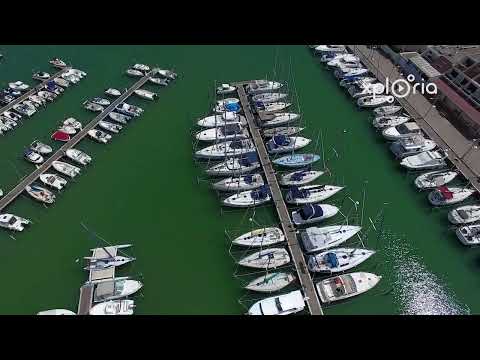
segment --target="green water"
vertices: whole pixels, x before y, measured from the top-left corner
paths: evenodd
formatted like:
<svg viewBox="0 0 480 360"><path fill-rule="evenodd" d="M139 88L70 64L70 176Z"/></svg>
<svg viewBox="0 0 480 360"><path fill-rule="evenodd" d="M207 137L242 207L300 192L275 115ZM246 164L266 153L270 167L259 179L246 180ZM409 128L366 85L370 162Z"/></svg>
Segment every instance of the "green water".
<svg viewBox="0 0 480 360"><path fill-rule="evenodd" d="M26 231L11 238L7 232L0 232L0 270L5 290L0 300L0 314L31 314L50 308L76 309L80 287L87 275L75 260L88 254L88 249L98 244L81 226L81 222L112 243L133 243L136 262L118 273L140 276L145 285L137 304L137 314L238 314L245 311L238 301L244 294L233 274L235 270L225 238L224 229L241 231L249 228L249 214L239 211L221 214L218 198L204 182L197 183L197 177L202 175L201 167L193 163L190 131L195 118L207 113L211 105L214 80L225 82L272 76L274 67L278 78L292 81L293 73L300 106L307 126L306 135L315 139L322 129L325 151L333 177L323 177L322 182L346 184L347 192L328 201L339 204L346 194L357 201L362 201L362 189L366 188L365 228L385 205L385 235L379 241L374 231L370 232L365 246L379 250L377 254L357 269L384 275L381 284L374 290L350 301L324 308L326 314L478 313L480 309L478 272L480 264L478 250L462 247L448 227L445 210L431 211L424 193L417 193L412 186L412 176L407 176L391 157L382 139L372 131L367 112L358 111L333 78L312 56L305 46L0 46L5 58L0 64L1 86L15 80L30 82L32 70L55 71L47 64L50 58L58 55L89 75L77 85L66 90L64 96L30 119L19 129L0 138L0 187L6 191L34 168L21 158L23 148L35 138L50 143L49 137L60 120L72 116L85 123L94 116L80 105L87 97L100 96L106 87L125 88L134 81L123 74L128 65L138 62L176 69L180 79L165 90L148 84L147 89L159 91L161 97L154 104L138 99L128 101L145 108L144 116L130 124L106 146L85 139L78 147L93 156L94 160L57 198L56 204L47 209L25 196L18 198L7 210L36 222ZM274 221L273 210L266 208L256 211L255 220L265 223ZM348 211L353 205L347 198L343 210Z"/></svg>

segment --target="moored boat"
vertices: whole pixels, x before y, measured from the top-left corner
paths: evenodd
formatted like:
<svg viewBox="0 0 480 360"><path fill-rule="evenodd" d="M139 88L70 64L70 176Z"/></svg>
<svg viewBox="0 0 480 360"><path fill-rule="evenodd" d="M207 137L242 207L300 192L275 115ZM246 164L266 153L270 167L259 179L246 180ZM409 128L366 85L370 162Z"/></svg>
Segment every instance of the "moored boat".
<svg viewBox="0 0 480 360"><path fill-rule="evenodd" d="M55 200L55 195L50 191L44 188L34 184L30 185L27 185L24 190L33 198L38 201L48 204L52 204Z"/></svg>
<svg viewBox="0 0 480 360"><path fill-rule="evenodd" d="M159 97L158 96L156 93L143 89L138 89L133 92L136 94L136 95L144 99L150 100L154 100Z"/></svg>
<svg viewBox="0 0 480 360"><path fill-rule="evenodd" d="M393 115L397 113L402 110L402 106L394 105L386 105L388 106L383 106L373 109L374 114L378 116L384 116Z"/></svg>
<svg viewBox="0 0 480 360"><path fill-rule="evenodd" d="M272 199L270 190L267 185L264 185L254 190L249 190L240 192L230 196L223 200L222 204L226 206L238 208L242 208L261 205L268 202Z"/></svg>
<svg viewBox="0 0 480 360"><path fill-rule="evenodd" d="M467 246L478 245L480 244L480 224L474 224L472 225L465 225L458 228L457 228L455 232L457 237L461 243Z"/></svg>
<svg viewBox="0 0 480 360"><path fill-rule="evenodd" d="M70 141L71 138L69 134L63 131L58 130L54 132L51 137L52 139L57 141L66 142Z"/></svg>
<svg viewBox="0 0 480 360"><path fill-rule="evenodd" d="M37 140L35 140L30 144L29 148L33 151L39 154L44 155L49 154L53 151L52 147L41 142Z"/></svg>
<svg viewBox="0 0 480 360"><path fill-rule="evenodd" d="M82 165L86 165L90 163L92 159L89 155L82 151L77 149L71 148L67 150L66 149L65 155L70 159L77 163Z"/></svg>
<svg viewBox="0 0 480 360"><path fill-rule="evenodd" d="M196 139L202 141L222 141L238 139L245 139L250 137L248 130L238 123L232 123L224 126L212 128L207 129L195 134Z"/></svg>
<svg viewBox="0 0 480 360"><path fill-rule="evenodd" d="M434 190L429 193L428 198L429 202L434 206L443 206L455 204L463 201L475 193L475 189L464 188L456 187L440 186L438 189Z"/></svg>
<svg viewBox="0 0 480 360"><path fill-rule="evenodd" d="M285 236L280 228L272 227L266 227L251 231L236 238L231 243L239 246L250 247L265 247L280 243L285 241Z"/></svg>
<svg viewBox="0 0 480 360"><path fill-rule="evenodd" d="M109 88L105 90L104 93L111 96L116 97L120 96L121 94L121 92L117 89L113 88Z"/></svg>
<svg viewBox="0 0 480 360"><path fill-rule="evenodd" d="M270 269L279 267L290 263L290 256L287 250L283 248L271 248L262 250L249 255L245 257L238 261L239 265L252 268L263 269Z"/></svg>
<svg viewBox="0 0 480 360"><path fill-rule="evenodd" d="M77 130L81 130L82 128L82 124L74 118L70 117L63 121L63 125L72 127Z"/></svg>
<svg viewBox="0 0 480 360"><path fill-rule="evenodd" d="M134 280L127 278L116 278L116 279L103 282L97 283L94 291L93 300L95 302L101 302L105 301L118 299L126 297L132 295L140 290L144 286L140 281Z"/></svg>
<svg viewBox="0 0 480 360"><path fill-rule="evenodd" d="M293 186L290 188L285 197L285 199L288 204L299 205L310 204L320 202L329 198L345 188L344 187L329 185L307 185L301 187Z"/></svg>
<svg viewBox="0 0 480 360"><path fill-rule="evenodd" d="M303 295L300 290L296 290L289 293L281 295L260 300L255 303L250 307L248 311L248 315L260 316L261 315L288 315L300 312L305 308L305 301Z"/></svg>
<svg viewBox="0 0 480 360"><path fill-rule="evenodd" d="M414 181L415 186L419 189L429 189L439 187L447 184L457 177L458 173L459 172L446 170L444 171L434 171L425 173L417 177Z"/></svg>
<svg viewBox="0 0 480 360"><path fill-rule="evenodd" d="M59 172L72 178L76 176L80 173L81 169L77 167L65 162L57 161L52 162L52 167Z"/></svg>
<svg viewBox="0 0 480 360"><path fill-rule="evenodd" d="M250 139L246 139L242 140L236 140L228 141L212 145L202 149L195 152L195 156L198 158L222 158L239 156L248 153L255 151L255 146Z"/></svg>
<svg viewBox="0 0 480 360"><path fill-rule="evenodd" d="M104 120L100 120L98 123L98 126L103 129L106 130L107 130L113 133L119 133L123 128L121 125L108 122Z"/></svg>
<svg viewBox="0 0 480 360"><path fill-rule="evenodd" d="M304 167L312 164L320 159L320 156L315 154L291 154L272 160L273 164L280 165L286 167L293 168Z"/></svg>
<svg viewBox="0 0 480 360"><path fill-rule="evenodd" d="M52 187L58 190L62 190L67 183L67 180L66 180L59 176L55 174L49 173L44 173L39 176L40 181L44 184L48 186Z"/></svg>
<svg viewBox="0 0 480 360"><path fill-rule="evenodd" d="M278 82L265 80L255 80L246 86L247 93L250 95L254 95L267 92L272 92L278 90L282 87L283 87L283 84Z"/></svg>
<svg viewBox="0 0 480 360"><path fill-rule="evenodd" d="M50 60L49 63L55 67L59 68L63 68L66 67L66 63L62 60L59 58L54 58Z"/></svg>
<svg viewBox="0 0 480 360"><path fill-rule="evenodd" d="M20 232L24 230L24 225L27 225L31 223L31 221L27 219L11 214L0 214L0 227L4 228L8 230L16 231Z"/></svg>
<svg viewBox="0 0 480 360"><path fill-rule="evenodd" d="M405 158L400 162L400 165L408 169L416 170L437 169L443 168L447 166L447 163L445 162L446 156L444 153L437 150L438 151L429 151L423 152L417 155L413 155Z"/></svg>
<svg viewBox="0 0 480 360"><path fill-rule="evenodd" d="M249 282L245 287L245 289L252 291L264 293L270 293L274 292L279 291L289 285L296 280L296 276L291 273L285 272L274 272L272 273L267 273Z"/></svg>
<svg viewBox="0 0 480 360"><path fill-rule="evenodd" d="M394 141L398 140L402 138L409 137L415 135L421 135L422 131L420 127L414 122L406 122L397 126L393 126L387 127L382 130L382 136L386 139L390 141Z"/></svg>
<svg viewBox="0 0 480 360"><path fill-rule="evenodd" d="M93 129L88 131L88 135L93 139L101 143L107 144L112 138L112 136L100 130L96 129Z"/></svg>
<svg viewBox="0 0 480 360"><path fill-rule="evenodd" d="M112 300L104 302L94 305L89 311L89 315L133 315L135 306L134 300Z"/></svg>
<svg viewBox="0 0 480 360"><path fill-rule="evenodd" d="M277 135L270 139L266 144L267 151L271 154L279 154L289 152L300 149L309 145L311 141L311 139L306 138L298 136L294 137L289 137L282 135Z"/></svg>
<svg viewBox="0 0 480 360"><path fill-rule="evenodd" d="M229 84L222 84L221 86L217 87L216 91L218 95L230 94L236 91L236 87Z"/></svg>
<svg viewBox="0 0 480 360"><path fill-rule="evenodd" d="M326 273L335 273L349 270L357 266L375 254L375 251L359 248L337 248L329 250L319 253L320 254L310 256L307 261L308 269L313 272Z"/></svg>
<svg viewBox="0 0 480 360"><path fill-rule="evenodd" d="M336 215L339 211L338 207L327 204L309 204L305 205L300 209L292 212L292 219L293 223L297 226L318 222L327 219Z"/></svg>
<svg viewBox="0 0 480 360"><path fill-rule="evenodd" d="M307 184L315 180L319 177L325 173L323 171L307 170L301 170L285 174L280 177L279 183L284 186L298 186Z"/></svg>
<svg viewBox="0 0 480 360"><path fill-rule="evenodd" d="M328 303L353 297L361 294L371 289L376 286L382 277L374 274L363 272L356 272L337 276L323 280L317 283L316 286L321 302Z"/></svg>
<svg viewBox="0 0 480 360"><path fill-rule="evenodd" d="M373 126L378 129L384 129L390 127L394 127L398 126L407 122L412 119L408 116L403 116L390 115L386 116L381 116L375 117L372 123Z"/></svg>
<svg viewBox="0 0 480 360"><path fill-rule="evenodd" d="M110 112L109 114L109 118L118 123L123 124L127 124L128 121L132 119L132 117L127 115L122 114L115 112Z"/></svg>
<svg viewBox="0 0 480 360"><path fill-rule="evenodd" d="M257 154L255 152L251 152L243 155L238 158L230 158L207 169L206 172L208 175L215 176L221 176L240 175L245 174L260 168L260 165Z"/></svg>
<svg viewBox="0 0 480 360"><path fill-rule="evenodd" d="M111 102L107 99L102 98L98 97L96 97L92 99L91 98L90 102L103 106L107 106L111 104Z"/></svg>
<svg viewBox="0 0 480 360"><path fill-rule="evenodd" d="M370 108L381 106L387 104L392 103L396 99L392 96L382 95L374 95L376 96L370 95L372 96L368 96L362 97L357 100L357 104L359 107Z"/></svg>
<svg viewBox="0 0 480 360"><path fill-rule="evenodd" d="M218 114L206 117L198 120L197 125L201 127L211 128L225 126L231 124L237 124L246 125L247 122L244 116L236 114L235 112L223 112L222 114Z"/></svg>
<svg viewBox="0 0 480 360"><path fill-rule="evenodd" d="M465 205L467 206L462 206L453 210L448 213L448 219L451 223L456 224L466 224L475 222L480 221L480 205Z"/></svg>
<svg viewBox="0 0 480 360"><path fill-rule="evenodd" d="M214 189L221 191L229 191L231 192L251 190L257 189L265 184L263 177L259 174L249 174L245 175L241 175L236 177L231 177L221 180L217 182L212 185Z"/></svg>
<svg viewBox="0 0 480 360"><path fill-rule="evenodd" d="M303 247L307 253L311 253L320 251L340 245L360 232L361 228L360 226L348 225L332 225L334 226L316 227L310 227L301 232L301 238Z"/></svg>
<svg viewBox="0 0 480 360"><path fill-rule="evenodd" d="M127 69L126 74L133 77L143 77L144 75L144 73L142 71L134 69Z"/></svg>
<svg viewBox="0 0 480 360"><path fill-rule="evenodd" d="M303 131L305 129L302 127L295 127L292 126L288 127L277 127L263 130L263 136L267 138L271 138L278 135L286 136L290 136L295 135Z"/></svg>
<svg viewBox="0 0 480 360"><path fill-rule="evenodd" d="M88 102L84 103L84 108L93 112L102 112L104 111L104 107L98 104L91 102L86 101Z"/></svg>
<svg viewBox="0 0 480 360"><path fill-rule="evenodd" d="M41 155L30 149L26 149L28 150L25 150L24 155L25 159L34 164L40 164L44 162L44 158Z"/></svg>
<svg viewBox="0 0 480 360"><path fill-rule="evenodd" d="M415 155L422 152L426 151L430 151L435 149L437 145L434 141L427 139L420 135L413 135L413 136L402 138L394 142L390 146L390 150L396 158L401 159L408 156Z"/></svg>

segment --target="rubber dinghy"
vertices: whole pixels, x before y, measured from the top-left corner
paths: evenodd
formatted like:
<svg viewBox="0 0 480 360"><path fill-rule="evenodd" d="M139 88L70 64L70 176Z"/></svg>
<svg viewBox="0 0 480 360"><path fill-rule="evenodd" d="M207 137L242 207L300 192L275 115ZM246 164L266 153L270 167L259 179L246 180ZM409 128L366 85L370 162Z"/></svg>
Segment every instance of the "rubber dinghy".
<svg viewBox="0 0 480 360"><path fill-rule="evenodd" d="M281 229L274 227L267 227L265 228L257 229L249 232L238 237L232 241L232 243L239 246L250 247L264 247L280 243L285 241L285 237Z"/></svg>

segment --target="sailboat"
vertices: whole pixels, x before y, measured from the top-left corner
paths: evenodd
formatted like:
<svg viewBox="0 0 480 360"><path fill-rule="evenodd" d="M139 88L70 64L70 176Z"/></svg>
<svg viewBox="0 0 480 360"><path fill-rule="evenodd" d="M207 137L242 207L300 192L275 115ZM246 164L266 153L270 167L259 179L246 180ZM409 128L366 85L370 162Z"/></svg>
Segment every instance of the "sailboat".
<svg viewBox="0 0 480 360"><path fill-rule="evenodd" d="M238 191L253 190L259 188L265 184L263 177L259 174L248 174L235 177L231 177L221 180L217 182L212 185L214 189L222 191Z"/></svg>
<svg viewBox="0 0 480 360"><path fill-rule="evenodd" d="M313 272L326 273L335 273L349 270L357 266L375 254L376 251L359 248L335 248L309 257L307 261L308 269Z"/></svg>
<svg viewBox="0 0 480 360"><path fill-rule="evenodd" d="M281 229L274 227L266 227L251 231L238 237L232 241L232 243L239 246L252 247L264 247L280 243L285 241L285 237Z"/></svg>
<svg viewBox="0 0 480 360"><path fill-rule="evenodd" d="M288 204L299 205L309 204L313 203L320 202L329 198L345 188L344 187L329 185L308 185L302 187L292 186L285 196L285 199Z"/></svg>
<svg viewBox="0 0 480 360"><path fill-rule="evenodd" d="M310 227L306 229L300 234L303 247L307 253L311 253L324 250L330 248L340 245L360 232L361 228L360 226L348 225L332 225L334 226L316 227Z"/></svg>
<svg viewBox="0 0 480 360"><path fill-rule="evenodd" d="M266 143L266 148L270 154L279 154L289 152L303 148L310 144L311 140L307 138L296 136L298 137L289 137L282 135L276 135Z"/></svg>
<svg viewBox="0 0 480 360"><path fill-rule="evenodd" d="M272 273L268 273L253 280L248 283L245 287L245 289L252 291L264 293L269 293L279 291L289 285L296 280L296 276L291 273L283 272L274 272Z"/></svg>
<svg viewBox="0 0 480 360"><path fill-rule="evenodd" d="M243 208L252 206L256 206L264 204L272 200L270 189L267 185L264 185L259 188L254 190L243 191L230 196L223 200L223 205L231 207L239 208Z"/></svg>
<svg viewBox="0 0 480 360"><path fill-rule="evenodd" d="M213 176L221 176L240 175L245 174L260 168L260 164L256 152L252 152L243 155L238 158L230 158L225 161L212 166L208 169L206 171L207 174Z"/></svg>
<svg viewBox="0 0 480 360"><path fill-rule="evenodd" d="M298 171L292 172L285 174L280 177L279 183L284 186L298 186L307 184L315 180L319 177L325 173L323 171L307 170L300 170Z"/></svg>
<svg viewBox="0 0 480 360"><path fill-rule="evenodd" d="M284 167L295 168L304 167L310 165L319 160L320 160L320 156L315 154L291 154L272 160L273 164L284 166Z"/></svg>
<svg viewBox="0 0 480 360"><path fill-rule="evenodd" d="M291 260L289 255L286 249L282 248L271 248L259 251L245 257L239 260L238 264L246 267L263 269L267 269L276 268L288 264Z"/></svg>

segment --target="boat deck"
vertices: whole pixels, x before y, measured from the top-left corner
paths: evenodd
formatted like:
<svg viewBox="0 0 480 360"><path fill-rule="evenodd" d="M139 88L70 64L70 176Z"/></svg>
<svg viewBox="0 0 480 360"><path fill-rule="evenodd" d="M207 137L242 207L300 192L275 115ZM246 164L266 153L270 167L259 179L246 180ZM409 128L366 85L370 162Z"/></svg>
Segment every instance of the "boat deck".
<svg viewBox="0 0 480 360"><path fill-rule="evenodd" d="M116 99L80 131L75 135L34 171L25 177L9 192L2 198L0 200L0 212L14 200L24 191L25 187L31 184L43 173L50 168L53 162L61 159L65 154L67 150L72 148L76 145L87 135L88 131L92 130L99 122L107 117L109 113L113 111L115 107L123 102L128 98L138 89L148 81L149 77L153 76L156 72L152 70L130 87L129 89Z"/></svg>
<svg viewBox="0 0 480 360"><path fill-rule="evenodd" d="M244 87L250 82L241 82L232 85L237 86L237 91L251 134L253 140L255 144L262 167L272 194L272 198L284 233L286 237L288 245L302 288L309 311L311 315L323 315L323 311L310 274L307 269L303 253L301 249L296 235L296 231L291 220L287 207L285 203L271 162L254 116L250 108L249 102Z"/></svg>

